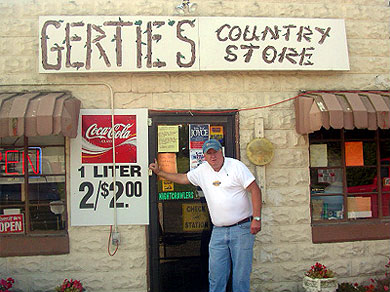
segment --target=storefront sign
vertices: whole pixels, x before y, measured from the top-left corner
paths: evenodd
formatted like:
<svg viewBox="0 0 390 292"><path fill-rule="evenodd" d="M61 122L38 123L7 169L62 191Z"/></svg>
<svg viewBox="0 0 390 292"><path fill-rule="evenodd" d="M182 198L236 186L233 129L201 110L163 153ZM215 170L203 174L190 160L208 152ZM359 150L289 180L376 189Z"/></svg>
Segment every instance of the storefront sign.
<svg viewBox="0 0 390 292"><path fill-rule="evenodd" d="M78 136L71 140L71 226L88 225L110 225L114 223L114 217L117 212L117 224L149 224L148 207L148 153L144 149L148 148L147 133L147 109L127 110L115 110L114 121L114 132L111 122L111 110L85 110L80 111L80 118ZM115 142L115 166L113 162L113 137ZM114 174L115 176L115 189L114 186Z"/></svg>
<svg viewBox="0 0 390 292"><path fill-rule="evenodd" d="M349 64L344 19L268 18L218 17L189 17L149 16L40 16L39 21L39 73L85 72L129 72L235 70L349 70Z"/></svg>
<svg viewBox="0 0 390 292"><path fill-rule="evenodd" d="M17 234L24 233L24 218L23 214L15 214L13 215L0 215L0 234Z"/></svg>

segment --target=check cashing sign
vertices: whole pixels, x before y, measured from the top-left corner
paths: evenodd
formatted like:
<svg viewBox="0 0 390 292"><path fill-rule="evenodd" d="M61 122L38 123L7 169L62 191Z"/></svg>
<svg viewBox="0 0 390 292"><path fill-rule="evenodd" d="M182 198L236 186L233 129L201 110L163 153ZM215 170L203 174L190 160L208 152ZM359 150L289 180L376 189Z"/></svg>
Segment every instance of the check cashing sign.
<svg viewBox="0 0 390 292"><path fill-rule="evenodd" d="M98 225L112 225L116 215L118 225L131 224L149 224L148 201L148 168L147 109L121 110L114 110L114 128L112 122L111 110L85 109L80 112L78 136L71 140L70 148L71 164L70 170L71 180L71 226ZM113 163L113 138L115 147L115 163Z"/></svg>

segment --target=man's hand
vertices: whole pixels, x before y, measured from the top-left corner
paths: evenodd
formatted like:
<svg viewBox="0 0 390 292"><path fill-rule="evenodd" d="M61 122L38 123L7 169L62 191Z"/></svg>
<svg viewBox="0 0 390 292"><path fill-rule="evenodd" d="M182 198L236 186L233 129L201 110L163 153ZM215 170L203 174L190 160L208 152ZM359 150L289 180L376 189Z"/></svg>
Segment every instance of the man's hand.
<svg viewBox="0 0 390 292"><path fill-rule="evenodd" d="M251 233L255 235L256 234L260 231L261 231L261 221L253 220L252 219L250 230Z"/></svg>
<svg viewBox="0 0 390 292"><path fill-rule="evenodd" d="M154 163L150 163L149 167L150 171L151 169L157 176L160 171L160 169L156 159L155 158Z"/></svg>

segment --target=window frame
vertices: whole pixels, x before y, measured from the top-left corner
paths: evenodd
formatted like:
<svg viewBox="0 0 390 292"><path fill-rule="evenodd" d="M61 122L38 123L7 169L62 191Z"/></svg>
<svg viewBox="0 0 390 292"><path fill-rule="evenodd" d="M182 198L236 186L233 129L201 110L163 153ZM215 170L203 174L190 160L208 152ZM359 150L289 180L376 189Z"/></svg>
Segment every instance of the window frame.
<svg viewBox="0 0 390 292"><path fill-rule="evenodd" d="M63 144L55 144L43 147L63 147L64 163L64 173L56 174L43 174L45 177L50 176L64 176L64 206L65 208L63 216L64 219L64 230L31 230L30 205L38 205L47 206L49 203L30 203L28 192L29 178L28 167L28 163L24 164L24 178L23 183L26 189L26 196L24 204L24 208L25 212L24 216L25 232L24 234L4 234L0 235L0 257L19 256L50 255L69 254L68 219L67 200L67 184L68 180L67 167L68 162L67 151L67 139L63 136ZM24 149L24 160L26 162L29 145L28 137L23 136L23 146L19 147ZM2 207L13 204L0 204L1 208ZM39 146L35 142L33 146Z"/></svg>
<svg viewBox="0 0 390 292"><path fill-rule="evenodd" d="M342 180L343 184L342 193L333 195L343 196L343 218L335 220L324 219L320 220L313 220L313 210L312 205L313 197L324 196L332 196L332 194L320 193L312 194L311 188L312 182L310 177L309 191L310 195L310 213L312 232L312 243L341 242L367 240L375 240L390 239L390 216L383 216L383 209L382 204L384 192L382 188L381 167L381 160L382 160L380 151L381 147L381 142L390 140L390 138L385 138L380 136L380 130L375 130L374 139L356 138L355 141L374 141L376 144L376 153L377 191L376 191L378 206L378 214L377 218L361 218L357 219L348 218L347 203L347 198L355 193L348 193L347 186L346 172L347 168L345 160L345 135L347 131L355 131L342 129L338 130L331 129L334 131L340 131L338 139L319 137L310 137L309 133L309 146L316 143L313 142L340 142L341 150L341 166L337 167L327 167L330 168L338 168L342 169ZM318 169L318 167L312 167L309 164L309 172L313 169ZM322 128L320 131L329 131ZM355 139L349 139L346 141L352 141Z"/></svg>

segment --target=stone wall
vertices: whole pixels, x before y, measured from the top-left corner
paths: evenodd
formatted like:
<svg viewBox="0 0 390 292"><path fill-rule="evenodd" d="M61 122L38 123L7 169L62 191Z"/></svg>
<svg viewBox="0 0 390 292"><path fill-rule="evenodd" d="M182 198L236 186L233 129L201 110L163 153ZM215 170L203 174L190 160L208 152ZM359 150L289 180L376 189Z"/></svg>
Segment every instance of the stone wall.
<svg viewBox="0 0 390 292"><path fill-rule="evenodd" d="M184 109L241 109L268 105L296 96L300 90L381 90L390 88L390 47L389 36L390 8L385 0L303 0L285 1L275 0L217 1L199 0L196 16L287 17L318 18L345 18L351 70L347 72L235 72L171 73L152 74L139 73L38 74L38 16L43 15L174 15L174 8L180 1L121 0L109 1L74 0L70 1L25 0L15 1L0 0L0 91L41 90L68 90L82 101L83 108L110 108L110 93L107 87L96 83L106 83L113 87L115 108ZM302 291L301 281L304 271L316 261L320 261L335 270L341 280L362 281L382 272L389 255L390 241L365 241L331 244L312 244L311 237L309 202L308 139L295 133L295 117L292 100L274 106L240 112L240 140L241 158L255 174L260 172L247 159L245 151L247 143L255 136L255 122L263 117L264 125L264 134L276 147L274 159L266 167L265 172L267 192L264 196L263 219L263 230L256 237L252 282L252 291ZM129 291L136 292L147 291L147 234L144 226L120 226L121 244L117 254L111 258L107 252L109 227L69 227L70 254L57 256L19 257L0 258L0 276L13 276L17 280L16 288L25 291L50 291L66 277L80 279L86 284L88 291ZM59 83L64 85L33 86L33 84ZM75 83L85 83L85 85L69 85Z"/></svg>

